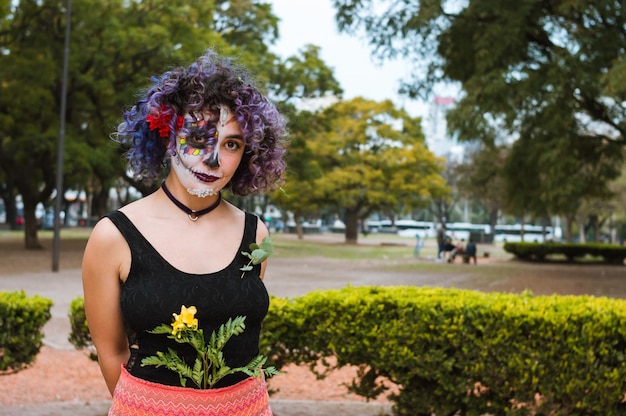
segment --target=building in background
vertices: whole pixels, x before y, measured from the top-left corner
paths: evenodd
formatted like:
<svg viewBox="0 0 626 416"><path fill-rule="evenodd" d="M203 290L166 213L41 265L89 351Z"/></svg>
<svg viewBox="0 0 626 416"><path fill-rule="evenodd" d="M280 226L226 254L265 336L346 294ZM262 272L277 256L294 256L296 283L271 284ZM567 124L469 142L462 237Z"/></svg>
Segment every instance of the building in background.
<svg viewBox="0 0 626 416"><path fill-rule="evenodd" d="M429 104L428 117L425 123L425 133L427 146L435 155L446 158L449 162L460 163L465 155L465 146L458 143L458 140L448 132L446 118L448 111L455 107L456 99L452 96L435 96L431 103Z"/></svg>

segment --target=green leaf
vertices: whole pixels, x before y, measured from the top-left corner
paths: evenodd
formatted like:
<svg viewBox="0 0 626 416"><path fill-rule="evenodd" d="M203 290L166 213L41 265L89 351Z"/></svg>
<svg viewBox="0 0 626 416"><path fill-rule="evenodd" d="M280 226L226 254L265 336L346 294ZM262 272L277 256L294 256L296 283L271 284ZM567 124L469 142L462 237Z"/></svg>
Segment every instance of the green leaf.
<svg viewBox="0 0 626 416"><path fill-rule="evenodd" d="M243 278L245 272L252 270L252 265L256 265L261 263L269 257L273 252L273 245L269 236L263 239L260 245L256 243L251 243L249 246L251 253L245 252L240 253L250 259L250 262L246 265L239 269L244 272L241 277Z"/></svg>
<svg viewBox="0 0 626 416"><path fill-rule="evenodd" d="M188 342L197 352L202 353L203 353L206 347L204 339L203 331L201 330L195 330L197 331L193 331L193 336L189 338Z"/></svg>
<svg viewBox="0 0 626 416"><path fill-rule="evenodd" d="M206 387L203 383L204 375L203 367L203 362L201 358L197 358L195 361L191 377L194 382L199 386Z"/></svg>
<svg viewBox="0 0 626 416"><path fill-rule="evenodd" d="M147 332L154 334L171 334L173 329L171 325L167 324L162 324L152 330Z"/></svg>
<svg viewBox="0 0 626 416"><path fill-rule="evenodd" d="M278 375L281 373L273 366L269 366L271 367L264 368L263 371L266 377L272 377L276 375Z"/></svg>
<svg viewBox="0 0 626 416"><path fill-rule="evenodd" d="M263 250L267 253L268 256L272 254L273 254L274 248L270 237L268 236L263 239L261 243L259 248Z"/></svg>

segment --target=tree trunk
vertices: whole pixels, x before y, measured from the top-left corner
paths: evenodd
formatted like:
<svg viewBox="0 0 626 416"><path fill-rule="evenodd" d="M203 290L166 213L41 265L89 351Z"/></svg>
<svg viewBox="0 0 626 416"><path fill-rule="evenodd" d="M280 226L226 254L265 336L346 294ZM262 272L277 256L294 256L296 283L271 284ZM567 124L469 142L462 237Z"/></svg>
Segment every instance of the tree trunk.
<svg viewBox="0 0 626 416"><path fill-rule="evenodd" d="M490 210L490 216L489 214L491 231L493 237L491 243L495 242L495 227L497 223L498 215L498 211L500 211L496 208L494 208Z"/></svg>
<svg viewBox="0 0 626 416"><path fill-rule="evenodd" d="M105 215L108 211L108 205L107 207L109 196L109 190L102 187L97 191L92 194L91 209L90 216L94 216L100 218Z"/></svg>
<svg viewBox="0 0 626 416"><path fill-rule="evenodd" d="M8 178L5 178L5 182L0 185L0 197L4 203L5 215L5 222L9 225L11 230L17 229L16 224L17 210L16 210L14 186L8 182Z"/></svg>
<svg viewBox="0 0 626 416"><path fill-rule="evenodd" d="M28 249L42 249L41 245L38 238L38 223L36 218L35 211L37 203L29 199L24 198L24 226L25 248Z"/></svg>
<svg viewBox="0 0 626 416"><path fill-rule="evenodd" d="M5 219L11 230L17 230L17 225L16 221L17 217L17 212L15 200L16 199L12 188L7 188L6 192L2 191L2 199L4 203L5 211Z"/></svg>
<svg viewBox="0 0 626 416"><path fill-rule="evenodd" d="M572 243L573 239L572 230L574 221L574 217L570 215L568 215L564 218L566 218L565 237L566 242L568 243Z"/></svg>
<svg viewBox="0 0 626 416"><path fill-rule="evenodd" d="M303 240L304 236L304 234L302 224L299 218L295 220L295 228L297 236L297 237L299 240Z"/></svg>
<svg viewBox="0 0 626 416"><path fill-rule="evenodd" d="M304 236L304 234L301 220L302 216L300 212L294 212L293 214L295 225L295 229L297 237L299 240L303 240Z"/></svg>
<svg viewBox="0 0 626 416"><path fill-rule="evenodd" d="M599 235L598 220L598 216L594 214L590 215L589 216L589 227L591 230L593 234L592 239L593 242L599 242Z"/></svg>
<svg viewBox="0 0 626 416"><path fill-rule="evenodd" d="M346 227L345 232L345 242L348 244L357 244L358 240L358 222L359 218L357 210L346 209L345 216L345 223Z"/></svg>

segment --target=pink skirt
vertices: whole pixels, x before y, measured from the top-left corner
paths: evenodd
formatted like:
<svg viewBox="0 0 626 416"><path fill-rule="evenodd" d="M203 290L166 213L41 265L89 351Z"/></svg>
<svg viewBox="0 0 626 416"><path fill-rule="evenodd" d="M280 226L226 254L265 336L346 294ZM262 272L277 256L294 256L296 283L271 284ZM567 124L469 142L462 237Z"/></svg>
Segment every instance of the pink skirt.
<svg viewBox="0 0 626 416"><path fill-rule="evenodd" d="M266 384L264 378L249 378L229 387L204 390L163 385L140 379L129 374L123 364L119 380L114 391L112 406L109 411L108 416L171 416L175 415L200 416L272 416Z"/></svg>

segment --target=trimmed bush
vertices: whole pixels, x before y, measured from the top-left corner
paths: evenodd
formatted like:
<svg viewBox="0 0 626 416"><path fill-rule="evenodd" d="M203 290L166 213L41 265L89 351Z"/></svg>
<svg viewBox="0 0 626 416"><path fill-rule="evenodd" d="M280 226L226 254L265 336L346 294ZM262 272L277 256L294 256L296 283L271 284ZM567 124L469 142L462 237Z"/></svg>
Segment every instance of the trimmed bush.
<svg viewBox="0 0 626 416"><path fill-rule="evenodd" d="M70 305L70 309L68 315L71 327L71 331L68 337L68 341L78 349L84 349L88 351L90 359L97 361L97 357L88 327L84 306L84 298L79 296L73 299Z"/></svg>
<svg viewBox="0 0 626 416"><path fill-rule="evenodd" d="M17 372L34 361L42 346L43 335L42 328L51 317L52 300L36 295L29 298L23 290L16 292L0 292L0 372Z"/></svg>
<svg viewBox="0 0 626 416"><path fill-rule="evenodd" d="M396 415L480 415L485 414L508 415L540 414L547 415L626 415L626 405L623 400L626 389L626 363L623 356L626 343L626 302L601 298L565 296L535 297L531 295L488 294L465 290L406 287L350 287L339 290L314 292L293 300L273 299L264 332L279 331L279 337L269 333L269 338L279 340L262 353L272 352L283 364L289 362L314 364L327 357L336 356L337 366L354 365L363 369L353 387L354 392L373 397L383 388L376 382L380 375L400 386L399 393L391 395Z"/></svg>
<svg viewBox="0 0 626 416"><path fill-rule="evenodd" d="M588 296L534 296L530 294L483 293L466 289L399 287L349 287L338 290L316 291L295 299L272 298L269 312L264 322L260 352L270 358L266 364L280 368L290 363L309 364L312 371L321 361L326 369L314 370L321 378L328 371L347 365L359 366L360 370L350 389L363 397L374 398L386 390L380 381L382 376L399 386L399 391L390 395L396 415L406 416L447 415L626 415L626 369L626 301ZM73 325L73 331L90 346L86 325ZM78 302L73 313L84 315Z"/></svg>
<svg viewBox="0 0 626 416"><path fill-rule="evenodd" d="M592 243L584 244L554 243L533 243L519 242L517 243L505 243L503 247L505 251L514 255L519 259L526 260L544 261L547 256L552 255L562 255L566 257L568 261L572 262L576 260L583 259L585 256L598 257L602 258L602 263L617 264L623 264L626 257L626 247L618 245Z"/></svg>

